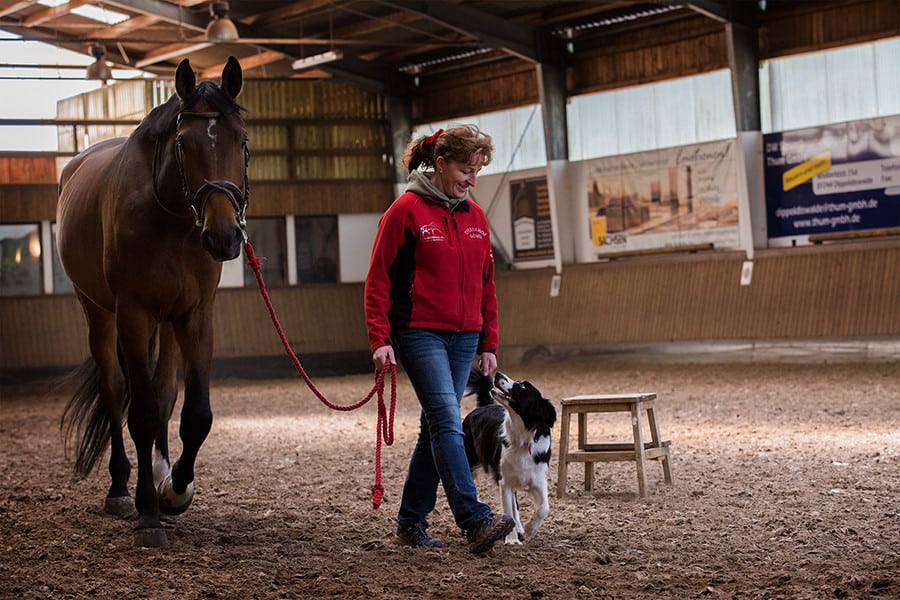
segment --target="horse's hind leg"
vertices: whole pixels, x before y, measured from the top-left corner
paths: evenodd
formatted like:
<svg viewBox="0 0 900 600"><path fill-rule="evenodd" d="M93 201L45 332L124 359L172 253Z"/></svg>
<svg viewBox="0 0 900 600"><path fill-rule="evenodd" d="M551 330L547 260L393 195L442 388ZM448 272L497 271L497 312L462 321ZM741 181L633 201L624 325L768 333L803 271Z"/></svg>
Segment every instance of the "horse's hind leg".
<svg viewBox="0 0 900 600"><path fill-rule="evenodd" d="M125 403L125 381L119 366L116 344L116 332L114 315L98 307L90 301L78 294L89 322L89 342L90 350L98 369L100 401L104 408L109 421L110 439L110 455L108 467L111 482L104 505L105 511L113 515L124 518L133 516L135 512L134 502L128 490L131 467L124 448L123 428Z"/></svg>

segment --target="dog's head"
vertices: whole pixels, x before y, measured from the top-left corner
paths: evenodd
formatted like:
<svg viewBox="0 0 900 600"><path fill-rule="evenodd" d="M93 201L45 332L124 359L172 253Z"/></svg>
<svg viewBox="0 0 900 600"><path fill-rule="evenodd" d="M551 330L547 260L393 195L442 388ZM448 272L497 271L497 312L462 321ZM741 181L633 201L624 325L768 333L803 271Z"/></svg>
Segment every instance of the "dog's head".
<svg viewBox="0 0 900 600"><path fill-rule="evenodd" d="M548 432L554 425L556 418L556 410L550 401L542 396L541 392L528 381L515 381L499 371L494 375L494 386L490 393L495 401L505 407L509 412L514 413L521 418L526 430L544 429Z"/></svg>

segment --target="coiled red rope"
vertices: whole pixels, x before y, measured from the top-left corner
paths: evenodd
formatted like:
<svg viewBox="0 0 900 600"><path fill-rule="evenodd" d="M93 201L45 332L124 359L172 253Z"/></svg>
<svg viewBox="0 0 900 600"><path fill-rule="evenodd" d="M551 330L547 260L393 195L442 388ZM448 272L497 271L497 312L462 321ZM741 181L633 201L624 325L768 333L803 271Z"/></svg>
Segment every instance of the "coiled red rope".
<svg viewBox="0 0 900 600"><path fill-rule="evenodd" d="M332 403L321 393L308 376L290 345L276 314L261 274L261 259L256 256L252 244L246 239L244 243L248 266L253 270L262 296L265 302L271 319L286 351L298 372L316 397L329 408L339 411L352 411L364 405L377 394L377 414L375 460L375 479L372 489L372 503L375 510L379 509L384 493L384 489L381 482L381 451L382 441L389 446L394 442L394 422L396 403L396 366L390 363L375 374L375 383L366 396L356 403L349 405L340 405ZM384 401L385 372L390 372L391 380L391 396L389 413Z"/></svg>

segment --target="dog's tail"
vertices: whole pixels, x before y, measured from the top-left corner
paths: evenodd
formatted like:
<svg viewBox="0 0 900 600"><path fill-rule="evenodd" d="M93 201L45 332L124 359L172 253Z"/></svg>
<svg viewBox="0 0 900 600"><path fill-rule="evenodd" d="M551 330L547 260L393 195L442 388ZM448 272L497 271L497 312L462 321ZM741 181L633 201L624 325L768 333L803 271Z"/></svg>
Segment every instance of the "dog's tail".
<svg viewBox="0 0 900 600"><path fill-rule="evenodd" d="M477 394L477 407L485 406L496 403L490 393L493 387L493 380L491 376L485 375L478 369L473 366L470 372L465 391L465 396Z"/></svg>

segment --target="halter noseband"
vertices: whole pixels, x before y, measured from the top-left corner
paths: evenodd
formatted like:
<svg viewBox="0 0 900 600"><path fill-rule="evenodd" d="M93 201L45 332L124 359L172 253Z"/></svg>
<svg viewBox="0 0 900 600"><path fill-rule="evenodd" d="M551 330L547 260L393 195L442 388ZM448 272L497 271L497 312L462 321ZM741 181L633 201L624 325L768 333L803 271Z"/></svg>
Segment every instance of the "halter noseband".
<svg viewBox="0 0 900 600"><path fill-rule="evenodd" d="M249 164L249 150L244 143L244 175L243 188L228 180L211 180L204 179L204 183L196 190L191 192L185 173L183 147L180 139L176 137L175 150L175 155L184 196L187 201L197 227L201 227L203 222L203 213L205 205L211 195L216 192L221 192L226 196L234 209L241 227L246 228L246 210L249 203L250 191L248 170ZM202 112L184 111L178 114L176 121L176 131L184 117L196 117L210 119L216 119L222 115L218 112ZM157 181L159 142L158 137L153 169L153 184L157 202L168 212L172 212L164 206L160 200L157 188Z"/></svg>

